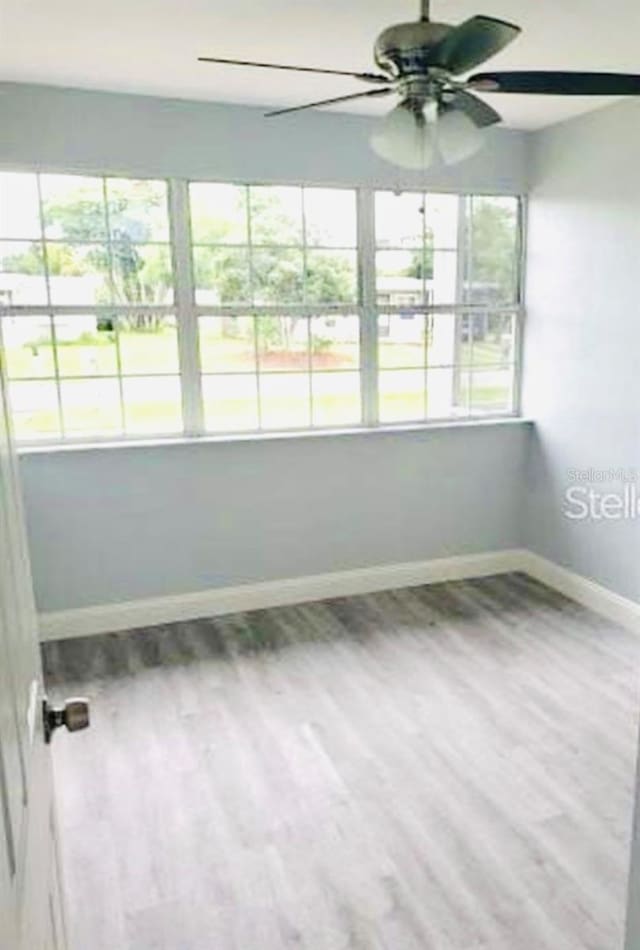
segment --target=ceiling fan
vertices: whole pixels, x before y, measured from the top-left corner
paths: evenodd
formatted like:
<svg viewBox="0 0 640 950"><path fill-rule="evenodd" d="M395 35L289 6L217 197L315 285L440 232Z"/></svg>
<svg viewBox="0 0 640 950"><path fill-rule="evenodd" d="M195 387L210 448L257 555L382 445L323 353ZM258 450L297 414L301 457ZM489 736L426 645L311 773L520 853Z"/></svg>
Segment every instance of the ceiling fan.
<svg viewBox="0 0 640 950"><path fill-rule="evenodd" d="M547 95L614 96L640 96L640 75L590 72L531 71L478 73L461 78L511 43L522 32L518 26L492 17L477 15L456 26L433 22L430 18L430 0L421 0L421 18L417 21L392 25L381 33L375 42L374 57L379 72L362 72L255 62L199 56L201 62L257 67L316 74L348 76L372 85L372 89L270 112L265 115L273 117L352 100L397 95L401 101L382 121L371 137L371 146L384 159L402 167L424 169L439 160L448 165L470 156L482 146L482 130L501 121L500 113L473 93L527 93Z"/></svg>

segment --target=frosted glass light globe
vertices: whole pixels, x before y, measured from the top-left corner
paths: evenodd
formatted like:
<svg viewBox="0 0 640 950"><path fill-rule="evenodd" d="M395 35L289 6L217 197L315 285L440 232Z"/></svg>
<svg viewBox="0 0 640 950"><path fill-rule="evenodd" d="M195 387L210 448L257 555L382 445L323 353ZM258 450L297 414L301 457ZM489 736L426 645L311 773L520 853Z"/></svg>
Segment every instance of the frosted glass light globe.
<svg viewBox="0 0 640 950"><path fill-rule="evenodd" d="M435 163L453 164L471 156L481 148L483 143L483 133L466 114L458 109L440 106L435 100L428 101L421 107L406 99L385 116L372 135L370 141L373 150L386 161L401 167L417 170L425 170Z"/></svg>
<svg viewBox="0 0 640 950"><path fill-rule="evenodd" d="M450 109L440 113L436 127L437 147L444 164L453 164L463 160L474 154L482 147L483 141L482 133L471 119L463 112L457 109Z"/></svg>
<svg viewBox="0 0 640 950"><path fill-rule="evenodd" d="M393 109L382 121L371 137L370 142L373 149L380 157L398 166L411 169L426 169L431 165L435 156L435 143L433 125L429 123L421 112L417 112L411 105L403 102Z"/></svg>

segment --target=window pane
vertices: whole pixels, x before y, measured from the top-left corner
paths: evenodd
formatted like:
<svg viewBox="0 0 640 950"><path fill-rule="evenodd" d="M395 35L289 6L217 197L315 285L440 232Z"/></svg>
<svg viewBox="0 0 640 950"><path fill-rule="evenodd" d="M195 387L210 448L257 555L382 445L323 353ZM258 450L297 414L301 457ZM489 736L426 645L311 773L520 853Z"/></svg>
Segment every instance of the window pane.
<svg viewBox="0 0 640 950"><path fill-rule="evenodd" d="M246 244L248 240L247 211L247 189L243 186L209 183L191 183L189 187L190 192L191 224L193 240L195 244Z"/></svg>
<svg viewBox="0 0 640 950"><path fill-rule="evenodd" d="M305 230L307 246L355 248L357 244L356 199L355 192L350 190L318 188L304 188Z"/></svg>
<svg viewBox="0 0 640 950"><path fill-rule="evenodd" d="M65 241L86 242L106 242L107 234L103 182L101 178L89 178L73 175L40 175L46 238Z"/></svg>
<svg viewBox="0 0 640 950"><path fill-rule="evenodd" d="M9 378L20 378L55 377L55 368L51 340L51 324L49 315L31 317L25 316L14 317L10 316L2 318L2 334L6 363L7 374Z"/></svg>
<svg viewBox="0 0 640 950"><path fill-rule="evenodd" d="M67 433L78 436L85 435L112 435L122 432L120 396L118 381L109 379L88 379L86 380L62 380L60 384L62 402L64 426Z"/></svg>
<svg viewBox="0 0 640 950"><path fill-rule="evenodd" d="M421 194L411 193L405 193L397 195L392 192L377 192L375 200L376 242L379 248L421 248L423 244L424 228L424 199Z"/></svg>
<svg viewBox="0 0 640 950"><path fill-rule="evenodd" d="M513 367L496 366L472 371L471 376L470 404L472 413L493 413L510 411L512 407L512 389Z"/></svg>
<svg viewBox="0 0 640 950"><path fill-rule="evenodd" d="M61 376L89 376L116 375L118 370L115 342L115 334L109 327L109 322L100 322L95 315L73 315L57 315L54 320L59 371Z"/></svg>
<svg viewBox="0 0 640 950"><path fill-rule="evenodd" d="M51 299L53 305L104 305L112 302L112 291L108 247L103 245L49 243L47 247L47 261Z"/></svg>
<svg viewBox="0 0 640 950"><path fill-rule="evenodd" d="M250 190L251 225L251 239L253 244L278 245L302 245L302 188L293 187L252 186Z"/></svg>
<svg viewBox="0 0 640 950"><path fill-rule="evenodd" d="M458 286L458 254L452 251L443 251L435 250L432 257L431 272L427 277L427 299L432 304L452 304L456 302L459 295Z"/></svg>
<svg viewBox="0 0 640 950"><path fill-rule="evenodd" d="M312 364L314 371L323 370L358 368L360 364L359 346L360 328L360 322L358 316L325 315L311 318L311 344Z"/></svg>
<svg viewBox="0 0 640 950"><path fill-rule="evenodd" d="M155 241L169 242L169 227L167 193L167 187L165 181L137 180L110 178L106 183L108 207L109 225L112 240L119 241L125 236L130 240L137 243L143 243Z"/></svg>
<svg viewBox="0 0 640 950"><path fill-rule="evenodd" d="M307 302L332 304L345 302L352 303L356 301L357 293L356 252L346 251L308 250L306 256L306 271L305 298Z"/></svg>
<svg viewBox="0 0 640 950"><path fill-rule="evenodd" d="M261 249L253 251L252 262L254 289L254 299L256 304L289 304L303 302L303 252L292 248L290 249Z"/></svg>
<svg viewBox="0 0 640 950"><path fill-rule="evenodd" d="M174 301L171 254L169 246L157 245L134 245L125 234L112 242L111 250L113 273L113 293L114 301L122 305L172 305Z"/></svg>
<svg viewBox="0 0 640 950"><path fill-rule="evenodd" d="M0 237L18 239L38 239L41 235L40 215L37 185L37 178L36 174L0 173Z"/></svg>
<svg viewBox="0 0 640 950"><path fill-rule="evenodd" d="M515 322L513 315L484 312L476 314L467 314L462 317L462 331L461 362L474 366L490 364L509 363L514 362L515 342L514 334Z"/></svg>
<svg viewBox="0 0 640 950"><path fill-rule="evenodd" d="M280 317L276 316L259 315L256 322L260 372L295 370L307 371L309 367L308 326L308 319L297 316Z"/></svg>
<svg viewBox="0 0 640 950"><path fill-rule="evenodd" d="M175 377L138 378L126 378L122 380L125 419L125 428L128 433L169 434L177 433L183 430L182 417L180 380Z"/></svg>
<svg viewBox="0 0 640 950"><path fill-rule="evenodd" d="M60 437L60 428L56 382L13 382L8 386L16 439L25 440L56 438Z"/></svg>
<svg viewBox="0 0 640 950"><path fill-rule="evenodd" d="M260 377L260 397L262 428L279 429L306 427L310 426L310 402L309 375L300 373L291 374L268 374Z"/></svg>
<svg viewBox="0 0 640 950"><path fill-rule="evenodd" d="M331 426L353 425L361 423L360 377L358 373L346 372L313 373L312 379L313 405L313 425L318 426Z"/></svg>
<svg viewBox="0 0 640 950"><path fill-rule="evenodd" d="M474 197L467 200L468 231L471 250L466 269L465 290L465 300L470 303L482 303L495 304L515 302L517 295L518 243L518 200L510 197Z"/></svg>
<svg viewBox="0 0 640 950"><path fill-rule="evenodd" d="M257 380L255 375L237 375L215 376L203 376L202 383L206 427L208 431L233 431L254 430L258 428Z"/></svg>
<svg viewBox="0 0 640 950"><path fill-rule="evenodd" d="M118 317L120 356L122 373L126 375L165 374L177 374L179 370L176 319L172 316L159 316L151 314L131 314L127 317Z"/></svg>
<svg viewBox="0 0 640 950"><path fill-rule="evenodd" d="M199 337L201 368L204 373L247 371L255 372L256 366L254 317L228 317L199 317Z"/></svg>
<svg viewBox="0 0 640 950"><path fill-rule="evenodd" d="M378 319L379 359L380 368L420 367L425 365L426 357L425 329L426 319L424 314L408 311L404 313L381 314Z"/></svg>
<svg viewBox="0 0 640 950"><path fill-rule="evenodd" d="M379 375L379 387L380 421L385 422L413 421L423 419L425 415L425 370L382 370Z"/></svg>
<svg viewBox="0 0 640 950"><path fill-rule="evenodd" d="M422 250L410 251L379 251L376 255L376 277L378 303L385 306L408 307L423 303L424 297L424 279L425 271Z"/></svg>
<svg viewBox="0 0 640 950"><path fill-rule="evenodd" d="M6 306L21 305L47 305L47 290L45 276L43 252L40 244L31 242L0 242L0 305Z"/></svg>
<svg viewBox="0 0 640 950"><path fill-rule="evenodd" d="M424 201L425 229L428 236L428 241L436 250L456 249L458 242L459 199L458 195L434 194L427 194Z"/></svg>
<svg viewBox="0 0 640 950"><path fill-rule="evenodd" d="M194 262L194 273L196 302L200 305L229 305L247 303L250 297L249 261L248 250L235 248L212 248L196 247L193 252Z"/></svg>
<svg viewBox="0 0 640 950"><path fill-rule="evenodd" d="M434 368L430 367L427 374L427 416L431 419L444 419L454 417L466 416L468 403L467 394L468 373L455 367L448 367Z"/></svg>
<svg viewBox="0 0 640 950"><path fill-rule="evenodd" d="M461 316L454 313L435 313L428 316L428 363L429 367L440 366L450 366L456 363L464 362L461 351L465 338L465 316Z"/></svg>

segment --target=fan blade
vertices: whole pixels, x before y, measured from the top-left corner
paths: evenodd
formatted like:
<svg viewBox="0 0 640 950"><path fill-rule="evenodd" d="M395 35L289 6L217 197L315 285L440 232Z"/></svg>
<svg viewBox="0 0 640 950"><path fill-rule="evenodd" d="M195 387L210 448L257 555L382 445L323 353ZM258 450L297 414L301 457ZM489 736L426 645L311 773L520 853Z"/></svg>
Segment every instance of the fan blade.
<svg viewBox="0 0 640 950"><path fill-rule="evenodd" d="M458 91L454 95L445 97L444 106L445 110L456 109L465 113L474 123L479 128L486 128L503 120L498 112L482 100L471 94L463 91Z"/></svg>
<svg viewBox="0 0 640 950"><path fill-rule="evenodd" d="M334 75L346 76L368 82L375 83L389 83L389 78L381 74L377 74L364 72L354 72L341 70L277 64L208 57L198 57L199 62L230 65L244 66L302 72L317 74Z"/></svg>
<svg viewBox="0 0 640 950"><path fill-rule="evenodd" d="M580 72L534 71L483 73L470 77L467 84L472 89L483 92L581 96L633 96L640 95L640 75L628 74Z"/></svg>
<svg viewBox="0 0 640 950"><path fill-rule="evenodd" d="M345 96L331 98L306 104L301 106L291 107L265 113L265 117L273 117L323 106L362 98L382 96L387 95L395 90L390 87L385 89L377 89Z"/></svg>
<svg viewBox="0 0 640 950"><path fill-rule="evenodd" d="M515 39L521 31L519 27L507 22L487 16L474 16L453 29L429 54L431 64L441 67L454 74L461 74L479 65L500 51Z"/></svg>

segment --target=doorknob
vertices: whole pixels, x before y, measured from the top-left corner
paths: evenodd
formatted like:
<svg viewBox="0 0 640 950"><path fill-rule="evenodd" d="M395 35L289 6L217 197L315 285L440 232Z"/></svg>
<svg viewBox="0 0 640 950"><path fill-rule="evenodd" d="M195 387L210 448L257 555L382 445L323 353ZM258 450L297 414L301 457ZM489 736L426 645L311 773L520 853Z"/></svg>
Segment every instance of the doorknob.
<svg viewBox="0 0 640 950"><path fill-rule="evenodd" d="M43 700L44 737L47 744L51 742L53 733L58 727L65 726L69 732L84 731L90 724L90 711L89 702L86 698L76 697L67 699L63 706L57 707L50 705L47 699Z"/></svg>

